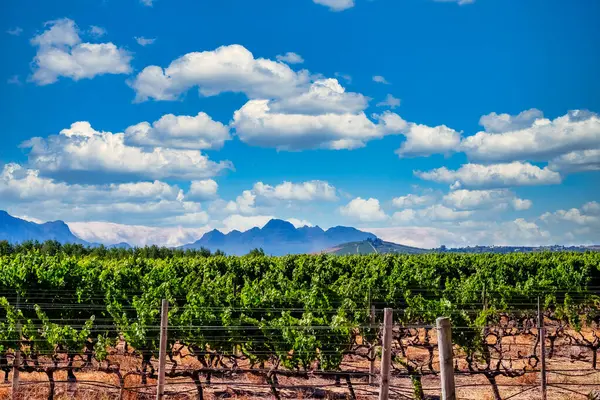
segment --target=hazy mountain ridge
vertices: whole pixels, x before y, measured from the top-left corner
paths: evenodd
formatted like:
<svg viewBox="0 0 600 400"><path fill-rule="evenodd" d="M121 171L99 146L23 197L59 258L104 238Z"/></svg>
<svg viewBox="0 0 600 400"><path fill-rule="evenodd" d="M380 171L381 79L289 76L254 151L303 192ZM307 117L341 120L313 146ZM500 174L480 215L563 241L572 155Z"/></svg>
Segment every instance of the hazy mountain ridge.
<svg viewBox="0 0 600 400"><path fill-rule="evenodd" d="M38 224L38 223L28 221L12 216L5 211L0 210L0 240L5 240L14 243L18 243L26 241L37 241L41 242L49 240L55 240L61 243L75 243L89 245L91 244L74 235L66 223L62 221L55 221Z"/></svg>
<svg viewBox="0 0 600 400"><path fill-rule="evenodd" d="M311 227L307 226L296 228L287 221L272 219L262 228L255 227L243 232L235 230L225 234L215 229L206 233L196 242L177 247L185 249L199 249L203 247L213 251L220 250L229 255L243 255L256 248L262 248L266 254L275 255L314 253L343 254L399 253L406 254L419 254L428 252L447 253L500 253L554 251L600 251L600 245L580 246L479 246L456 248L446 248L424 249L383 241L371 233L362 231L352 227L337 226L324 230L318 226ZM12 216L5 211L0 210L0 241L7 241L13 243L21 243L27 241L42 241L55 240L61 243L73 243L93 247L100 246L100 244L87 242L73 234L67 224L61 220L42 223L36 223ZM124 242L113 244L106 244L106 248L117 248L130 249L134 247Z"/></svg>
<svg viewBox="0 0 600 400"><path fill-rule="evenodd" d="M201 239L193 243L181 247L185 249L198 249L202 246L212 251L221 250L227 254L238 255L245 254L255 248L262 248L266 254L276 255L312 253L347 242L376 239L376 235L350 227L338 226L325 230L317 226L313 227L306 226L297 228L287 221L272 219L262 228L255 228L242 232L235 230L225 234L217 230L210 231L203 235Z"/></svg>

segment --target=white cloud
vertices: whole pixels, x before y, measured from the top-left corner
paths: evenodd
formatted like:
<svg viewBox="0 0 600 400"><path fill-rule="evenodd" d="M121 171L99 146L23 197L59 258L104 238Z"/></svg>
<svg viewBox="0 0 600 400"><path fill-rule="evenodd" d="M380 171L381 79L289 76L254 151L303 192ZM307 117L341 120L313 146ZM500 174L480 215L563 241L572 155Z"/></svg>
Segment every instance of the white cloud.
<svg viewBox="0 0 600 400"><path fill-rule="evenodd" d="M422 179L442 183L452 184L452 187L456 189L466 187L499 188L513 186L544 185L551 184L559 184L561 181L561 175L545 167L541 168L528 163L512 162L513 163L484 165L471 163L463 165L457 170L450 170L444 167L425 172L419 171L415 171L415 175Z"/></svg>
<svg viewBox="0 0 600 400"><path fill-rule="evenodd" d="M271 219L275 219L276 217L269 215L263 215L247 216L235 214L229 216L223 220L224 228L219 230L226 233L235 230L243 232L256 227L261 228L268 223ZM305 226L314 226L308 221L294 218L286 219L285 220L293 224L297 228Z"/></svg>
<svg viewBox="0 0 600 400"><path fill-rule="evenodd" d="M256 195L253 191L249 190L244 190L241 195L237 197L235 201L231 201L227 202L223 210L231 214L255 214L257 211L255 207L256 203Z"/></svg>
<svg viewBox="0 0 600 400"><path fill-rule="evenodd" d="M434 196L430 195L425 195L421 196L413 194L407 194L409 195L397 197L393 199L392 202L395 207L402 208L412 208L425 206L433 204L436 200Z"/></svg>
<svg viewBox="0 0 600 400"><path fill-rule="evenodd" d="M600 203L596 201L592 201L587 203L583 205L582 209L585 213L593 215L600 214Z"/></svg>
<svg viewBox="0 0 600 400"><path fill-rule="evenodd" d="M38 48L33 61L33 71L32 80L42 86L56 82L59 77L67 77L76 81L85 78L92 78L98 75L107 74L127 74L131 72L130 62L132 57L128 52L111 43L82 43L78 33L78 29L74 21L66 18L45 23L47 30L31 39L31 43Z"/></svg>
<svg viewBox="0 0 600 400"><path fill-rule="evenodd" d="M553 170L569 172L588 171L596 171L600 170L600 149L596 149L594 150L589 150L575 151L567 153L552 159L549 164L549 168Z"/></svg>
<svg viewBox="0 0 600 400"><path fill-rule="evenodd" d="M329 114L315 115L278 113L271 110L271 103L267 100L251 100L240 109L235 112L232 124L241 140L251 145L266 147L274 147L280 150L296 150L322 148L329 149L351 149L363 147L367 141L380 138L386 135L399 133L406 123L397 114L387 113L377 116L378 124L371 121L364 113L352 114Z"/></svg>
<svg viewBox="0 0 600 400"><path fill-rule="evenodd" d="M126 145L124 133L99 132L93 129L87 121L72 123L71 128L61 131L60 135L43 138L37 137L23 143L21 147L30 148L29 161L31 165L45 173L62 173L75 171L100 172L105 174L130 175L159 179L169 178L184 179L200 179L215 176L224 170L233 168L229 161L213 162L197 150L181 150L157 147L148 152L141 148Z"/></svg>
<svg viewBox="0 0 600 400"><path fill-rule="evenodd" d="M304 59L298 54L293 52L287 52L286 54L282 55L277 55L276 58L279 61L284 62L290 64L299 64L304 63Z"/></svg>
<svg viewBox="0 0 600 400"><path fill-rule="evenodd" d="M515 194L510 191L505 189L487 190L471 190L459 189L451 192L444 196L443 200L445 204L458 209L465 210L500 208L510 205L516 210L525 210L530 208L533 203L529 200L517 198Z"/></svg>
<svg viewBox="0 0 600 400"><path fill-rule="evenodd" d="M392 220L394 221L402 224L407 223L412 223L417 220L418 216L417 211L413 209L408 208L394 213L392 216Z"/></svg>
<svg viewBox="0 0 600 400"><path fill-rule="evenodd" d="M155 38L136 37L134 37L134 38L139 45L144 46L150 45L154 43L156 40L156 38Z"/></svg>
<svg viewBox="0 0 600 400"><path fill-rule="evenodd" d="M151 125L147 122L142 122L129 127L125 131L125 140L126 144L138 146L163 147L200 150L209 149L218 149L222 147L225 141L230 140L229 128L221 123L214 120L204 112L200 112L195 116L176 116L172 114L165 115Z"/></svg>
<svg viewBox="0 0 600 400"><path fill-rule="evenodd" d="M254 58L253 54L241 45L230 45L220 47L213 51L195 52L186 54L175 60L165 69L158 66L149 66L143 69L130 84L135 91L137 101L144 101L151 98L157 100L174 100L193 87L198 87L200 95L211 96L226 92L244 93L251 98L262 98L283 97L299 93L301 87L309 84L309 76L307 71L294 72L287 64L262 58Z"/></svg>
<svg viewBox="0 0 600 400"><path fill-rule="evenodd" d="M234 200L226 202L220 199L217 200L211 204L211 213L218 214L241 214L245 215L268 214L274 213L277 206L282 204L282 202L293 203L312 203L321 201L330 202L338 200L335 187L324 181L312 180L313 181L299 182L295 183L286 181L278 185L273 186L265 184L262 182L256 182L250 190L245 190Z"/></svg>
<svg viewBox="0 0 600 400"><path fill-rule="evenodd" d="M541 216L541 219L547 222L565 221L581 225L585 225L592 224L600 222L600 216L587 213L590 211L589 206L586 210L582 209L572 208L568 210L558 210L553 213L546 213Z"/></svg>
<svg viewBox="0 0 600 400"><path fill-rule="evenodd" d="M314 226L312 223L306 220L303 220L294 218L290 218L286 220L294 225L294 227L299 228L306 226L310 227Z"/></svg>
<svg viewBox="0 0 600 400"><path fill-rule="evenodd" d="M12 28L6 31L9 35L15 36L19 36L22 34L23 30L21 27L14 27L16 28Z"/></svg>
<svg viewBox="0 0 600 400"><path fill-rule="evenodd" d="M373 233L384 240L406 245L424 248L437 248L442 245L450 247L462 247L480 245L518 246L531 246L555 244L556 237L546 230L542 228L534 222L520 218L510 221L499 222L491 221L486 222L464 221L443 222L440 226L406 226L375 228L364 228L363 230Z"/></svg>
<svg viewBox="0 0 600 400"><path fill-rule="evenodd" d="M543 113L539 110L532 108L515 115L505 114L498 114L494 112L481 117L479 122L481 126L483 126L486 132L497 133L516 131L531 127L537 119L543 118Z"/></svg>
<svg viewBox="0 0 600 400"><path fill-rule="evenodd" d="M388 94L385 100L380 102L376 104L378 107L388 107L392 109L394 109L400 106L401 102L401 100L397 98L395 98L392 94Z"/></svg>
<svg viewBox="0 0 600 400"><path fill-rule="evenodd" d="M345 216L362 222L369 222L382 221L388 218L384 211L381 208L378 200L374 198L365 199L358 197L349 202L347 205L339 208L340 213Z"/></svg>
<svg viewBox="0 0 600 400"><path fill-rule="evenodd" d="M319 200L330 201L335 201L338 199L336 193L336 188L324 181L313 180L299 183L294 183L286 181L276 186L267 185L261 182L257 182L253 188L253 192L257 195L262 197L288 201L315 201Z"/></svg>
<svg viewBox="0 0 600 400"><path fill-rule="evenodd" d="M530 209L533 204L532 201L527 199L513 198L510 203L515 210L519 211L526 210Z"/></svg>
<svg viewBox="0 0 600 400"><path fill-rule="evenodd" d="M118 220L122 223L168 225L200 225L208 222L208 216L201 208L201 204L188 200L179 187L159 181L147 182L114 183L97 185L85 184L69 184L41 176L37 170L28 169L16 164L6 164L0 174L0 209L9 209L14 215L29 215L35 218L50 220L60 219L70 221Z"/></svg>
<svg viewBox="0 0 600 400"><path fill-rule="evenodd" d="M194 242L210 229L208 227L194 228L172 227L152 227L140 225L128 225L105 222L91 221L93 222L71 222L67 224L75 235L89 242L110 245L124 242L134 246L142 247L148 245L155 245L171 247L175 247Z"/></svg>
<svg viewBox="0 0 600 400"><path fill-rule="evenodd" d="M372 79L374 82L388 85L391 83L387 81L385 77L378 75L376 75L372 77Z"/></svg>
<svg viewBox="0 0 600 400"><path fill-rule="evenodd" d="M12 75L7 81L8 84L21 85L22 83L20 79L19 75Z"/></svg>
<svg viewBox="0 0 600 400"><path fill-rule="evenodd" d="M469 218L474 213L471 211L458 211L440 204L436 204L425 208L416 210L412 209L405 209L394 213L392 217L392 221L402 224L419 222L420 223L428 223L434 221L455 221Z"/></svg>
<svg viewBox="0 0 600 400"><path fill-rule="evenodd" d="M203 200L215 198L217 194L218 188L218 183L211 179L206 180L192 181L190 185L190 190L185 194L186 199L195 200Z"/></svg>
<svg viewBox="0 0 600 400"><path fill-rule="evenodd" d="M456 3L461 6L464 5L471 4L475 3L475 0L434 0L432 1L439 2L444 2L451 3L449 2Z"/></svg>
<svg viewBox="0 0 600 400"><path fill-rule="evenodd" d="M223 220L224 229L222 230L225 232L229 232L233 230L246 231L252 228L256 227L261 228L274 217L272 216L256 215L258 216L245 216L237 214L229 216Z"/></svg>
<svg viewBox="0 0 600 400"><path fill-rule="evenodd" d="M270 109L274 112L288 114L325 115L332 113L335 114L344 114L348 113L355 114L362 112L368 105L368 98L358 93L346 92L344 87L335 79L320 79L311 84L308 90L297 95L287 97L270 102Z"/></svg>
<svg viewBox="0 0 600 400"><path fill-rule="evenodd" d="M334 76L338 78L344 79L343 80L347 83L352 83L352 76L348 74L344 74L339 72L335 72Z"/></svg>
<svg viewBox="0 0 600 400"><path fill-rule="evenodd" d="M171 201L180 200L183 195L179 188L160 181L97 185L82 185L78 184L72 185L49 178L41 176L37 170L25 168L17 164L11 163L5 165L0 175L0 196L4 201L35 202L46 200L60 200L65 203L72 203L103 202L108 203L112 202L162 200Z"/></svg>
<svg viewBox="0 0 600 400"><path fill-rule="evenodd" d="M91 24L89 31L90 34L96 38L102 37L103 36L107 34L107 31L103 28L98 26L92 25Z"/></svg>
<svg viewBox="0 0 600 400"><path fill-rule="evenodd" d="M354 0L313 0L314 3L326 6L327 7L331 10L334 11L342 11L351 8L355 6Z"/></svg>
<svg viewBox="0 0 600 400"><path fill-rule="evenodd" d="M409 123L408 128L403 131L406 140L396 152L401 157L427 156L435 153L448 154L453 153L460 144L461 132L456 131L444 125L433 127L413 123Z"/></svg>
<svg viewBox="0 0 600 400"><path fill-rule="evenodd" d="M144 6L151 7L153 6L153 1L155 0L140 0L140 3L144 5Z"/></svg>
<svg viewBox="0 0 600 400"><path fill-rule="evenodd" d="M545 119L539 110L532 109L515 116L504 114L499 115L494 113L482 117L480 123L486 128L486 132L480 132L463 140L461 147L471 159L490 161L534 160L545 160L575 151L582 150L600 150L600 118L597 114L579 110L571 111L567 114L553 120Z"/></svg>
<svg viewBox="0 0 600 400"><path fill-rule="evenodd" d="M446 229L431 227L386 227L382 228L364 228L363 231L371 232L383 240L405 245L410 246L428 249L432 248L436 248L443 244L448 244L457 239L457 234Z"/></svg>

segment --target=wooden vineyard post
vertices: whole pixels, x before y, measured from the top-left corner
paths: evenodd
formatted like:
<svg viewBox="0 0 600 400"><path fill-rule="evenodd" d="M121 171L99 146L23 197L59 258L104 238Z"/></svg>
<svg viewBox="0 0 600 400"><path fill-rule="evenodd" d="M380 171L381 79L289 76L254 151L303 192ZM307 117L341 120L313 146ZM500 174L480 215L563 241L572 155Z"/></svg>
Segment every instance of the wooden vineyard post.
<svg viewBox="0 0 600 400"><path fill-rule="evenodd" d="M375 376L374 378L375 370L375 348L376 347L372 346L369 353L370 362L369 369L369 384L372 385L375 383ZM370 311L370 324L372 328L375 322L375 306L371 304Z"/></svg>
<svg viewBox="0 0 600 400"><path fill-rule="evenodd" d="M391 351L393 328L393 312L392 308L384 308L384 318L383 341L382 346L381 369L381 378L379 400L389 400L389 386L391 363Z"/></svg>
<svg viewBox="0 0 600 400"><path fill-rule="evenodd" d="M19 319L16 325L17 335L18 333L18 339L14 354L13 367L12 387L11 394L12 400L17 400L18 396L18 392L20 373L19 369L21 361L21 352L20 348L21 344L21 323ZM20 302L20 295L21 294L17 293L17 298L16 307L17 313L19 312Z"/></svg>
<svg viewBox="0 0 600 400"><path fill-rule="evenodd" d="M165 372L166 360L167 334L168 322L168 301L163 298L161 308L161 314L160 337L159 360L158 374L157 391L157 400L162 400L164 396Z"/></svg>
<svg viewBox="0 0 600 400"><path fill-rule="evenodd" d="M547 391L546 384L547 386L546 371L545 344L545 334L544 319L543 314L541 311L540 297L538 295L538 304L537 302L538 310L538 334L540 338L540 359L541 365L540 376L541 386L540 384L541 396L542 400L547 400Z"/></svg>
<svg viewBox="0 0 600 400"><path fill-rule="evenodd" d="M453 354L453 349L451 333L451 326L450 319L445 317L441 317L436 319L440 370L442 400L456 400L454 375Z"/></svg>

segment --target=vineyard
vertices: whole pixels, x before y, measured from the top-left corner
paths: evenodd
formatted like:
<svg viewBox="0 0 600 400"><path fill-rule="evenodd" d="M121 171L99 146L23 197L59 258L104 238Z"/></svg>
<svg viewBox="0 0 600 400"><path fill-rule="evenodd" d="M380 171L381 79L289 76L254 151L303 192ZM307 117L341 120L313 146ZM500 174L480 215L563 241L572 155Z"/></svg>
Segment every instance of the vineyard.
<svg viewBox="0 0 600 400"><path fill-rule="evenodd" d="M311 255L270 257L259 254L238 257L191 252L148 250L85 251L78 247L58 248L32 247L0 248L0 372L0 398L10 398L14 370L19 372L19 398L81 398L116 399L153 398L156 394L162 298L169 305L165 398L336 398L377 399L384 308L393 308L391 398L423 399L440 394L439 361L435 322L441 315L451 318L458 399L539 399L539 378L542 361L540 341L545 345L548 399L584 398L600 385L597 356L600 349L600 253L450 254L345 256Z"/></svg>

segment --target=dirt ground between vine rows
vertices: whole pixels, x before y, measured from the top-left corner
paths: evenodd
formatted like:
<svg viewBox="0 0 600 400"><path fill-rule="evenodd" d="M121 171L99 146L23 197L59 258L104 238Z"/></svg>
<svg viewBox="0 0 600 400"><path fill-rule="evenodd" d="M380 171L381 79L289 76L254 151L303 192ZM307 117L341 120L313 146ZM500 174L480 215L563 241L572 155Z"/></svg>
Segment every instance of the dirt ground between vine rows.
<svg viewBox="0 0 600 400"><path fill-rule="evenodd" d="M553 357L547 359L548 380L548 400L584 399L591 390L600 390L600 370L592 370L592 351L585 347L574 345L563 338L556 341ZM225 378L212 377L210 386L202 376L204 399L269 399L274 398L264 376L247 373L241 373ZM76 372L78 383L56 383L55 400L73 399L106 400L119 399L119 383L117 377L89 369ZM338 387L333 379L324 379L319 377L301 378L280 376L278 382L281 399L339 399L350 398L348 387L343 377ZM541 399L539 387L540 377L538 372L529 372L522 376L512 378L499 376L497 381L502 399ZM482 375L469 375L457 374L456 379L457 399L474 400L495 400L489 381ZM21 373L20 399L35 400L48 398L48 379L45 373ZM125 381L125 387L136 389L123 391L122 400L154 399L156 395L156 380L148 379L147 388L139 388L141 378L137 375L129 375ZM198 399L196 388L190 378L167 379L165 399ZM534 344L530 335L503 338L504 349L515 359L518 353L529 354ZM390 399L413 399L411 380L405 377L391 377ZM352 378L351 383L357 399L376 399L378 395L378 385L368 385L366 378ZM140 367L140 359L132 356L116 354L110 356L111 363L119 363L121 371L134 371ZM369 372L369 362L363 358L347 355L342 364L342 370ZM422 378L424 393L434 399L439 397L439 376L429 375ZM426 365L429 359L428 352L420 348L408 347L407 356L418 364ZM180 367L201 368L200 363L196 359L175 357ZM10 384L11 374L7 383L0 385L0 399L10 399ZM465 359L455 349L458 368L462 371L469 371ZM55 381L66 381L68 375L64 371L55 373ZM434 370L440 370L436 354L433 360ZM95 387L93 382L108 384L114 387ZM591 339L591 330L584 330L584 337ZM241 362L239 368L249 368L248 362ZM517 362L512 365L516 371L521 366ZM377 360L375 373L379 372L379 360ZM311 386L300 391L299 386Z"/></svg>

